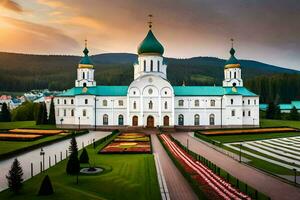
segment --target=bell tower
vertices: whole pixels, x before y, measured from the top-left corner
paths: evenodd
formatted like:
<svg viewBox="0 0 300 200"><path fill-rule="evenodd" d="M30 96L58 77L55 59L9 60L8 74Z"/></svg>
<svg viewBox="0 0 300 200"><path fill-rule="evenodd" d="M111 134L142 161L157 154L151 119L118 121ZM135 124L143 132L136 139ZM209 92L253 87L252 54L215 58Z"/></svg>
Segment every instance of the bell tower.
<svg viewBox="0 0 300 200"><path fill-rule="evenodd" d="M89 51L87 48L87 40L85 40L85 48L83 51L84 55L82 59L80 61L78 65L77 72L77 79L75 82L75 87L87 87L96 86L96 82L94 79L94 66L91 60L88 55Z"/></svg>
<svg viewBox="0 0 300 200"><path fill-rule="evenodd" d="M223 87L243 87L243 81L241 75L241 67L239 62L236 58L235 56L235 52L236 52L233 46L234 39L231 39L232 45L231 49L230 50L231 57L226 61L224 69L224 74Z"/></svg>

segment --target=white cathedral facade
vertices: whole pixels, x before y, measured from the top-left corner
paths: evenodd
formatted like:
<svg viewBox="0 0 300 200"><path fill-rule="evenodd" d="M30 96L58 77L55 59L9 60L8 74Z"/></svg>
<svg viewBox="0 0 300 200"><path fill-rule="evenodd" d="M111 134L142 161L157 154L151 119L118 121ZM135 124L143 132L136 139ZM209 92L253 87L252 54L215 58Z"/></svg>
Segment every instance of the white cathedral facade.
<svg viewBox="0 0 300 200"><path fill-rule="evenodd" d="M224 66L224 80L222 86L172 86L167 78L167 66L163 59L164 48L156 38L153 33L150 26L149 32L138 48L138 60L134 65L134 79L129 86L112 86L96 85L94 78L94 73L95 69L88 55L88 49L84 48L84 56L79 63L77 71L77 79L75 82L75 87L55 97L54 101L55 105L56 121L58 125L68 125L77 126L83 125L88 127L117 126L129 126L152 127L162 126L167 127L181 126L206 127L259 126L259 96L251 92L243 87L243 83L240 62L234 57L235 51L232 47L230 51L231 56Z"/></svg>

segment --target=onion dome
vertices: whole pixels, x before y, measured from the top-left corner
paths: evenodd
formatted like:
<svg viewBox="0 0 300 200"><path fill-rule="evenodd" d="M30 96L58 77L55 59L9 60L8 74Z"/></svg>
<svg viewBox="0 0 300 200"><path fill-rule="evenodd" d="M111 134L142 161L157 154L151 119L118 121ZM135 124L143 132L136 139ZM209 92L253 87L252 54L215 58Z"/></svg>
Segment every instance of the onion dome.
<svg viewBox="0 0 300 200"><path fill-rule="evenodd" d="M232 47L230 51L231 57L230 56L229 60L226 61L225 66L226 70L228 68L239 68L240 66L240 64L236 57L234 56L235 52L235 49L233 48Z"/></svg>
<svg viewBox="0 0 300 200"><path fill-rule="evenodd" d="M90 58L88 54L89 52L89 50L87 48L87 41L85 41L85 49L83 51L84 55L82 59L80 60L79 64L79 68L93 68L93 63Z"/></svg>
<svg viewBox="0 0 300 200"><path fill-rule="evenodd" d="M141 43L138 48L138 54L156 54L163 55L164 51L164 47L161 44L156 38L153 33L151 29L151 26L149 26L150 28L147 35L143 41Z"/></svg>

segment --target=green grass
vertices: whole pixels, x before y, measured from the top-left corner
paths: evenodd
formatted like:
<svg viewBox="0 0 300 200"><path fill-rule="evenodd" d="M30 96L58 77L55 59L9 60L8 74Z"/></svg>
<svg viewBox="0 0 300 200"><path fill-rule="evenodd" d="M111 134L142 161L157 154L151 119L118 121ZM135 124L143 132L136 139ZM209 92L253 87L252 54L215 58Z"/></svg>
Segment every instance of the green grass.
<svg viewBox="0 0 300 200"><path fill-rule="evenodd" d="M300 121L281 120L276 120L264 119L260 119L260 123L261 127L278 127L287 126L296 128L300 128Z"/></svg>
<svg viewBox="0 0 300 200"><path fill-rule="evenodd" d="M16 121L14 122L0 122L0 129L7 129L24 128L28 128L45 129L56 129L56 126L54 125L36 125L36 122L34 121Z"/></svg>
<svg viewBox="0 0 300 200"><path fill-rule="evenodd" d="M53 135L55 136L51 136L43 137L43 138L32 141L0 141L0 155L5 154L9 152L15 151L19 149L20 149L34 145L48 141L54 140L56 139L65 137L67 135Z"/></svg>
<svg viewBox="0 0 300 200"><path fill-rule="evenodd" d="M6 190L0 193L0 199L20 200L27 199L33 200L38 199L52 199L59 200L70 199L74 200L103 199L116 199L129 200L133 199L146 200L150 200L161 199L158 183L153 155L146 154L130 155L120 155L116 154L112 155L100 155L95 153L100 149L98 147L96 151L89 146L87 149L92 165L95 161L95 166L103 167L105 171L97 175L79 175L79 185L76 184L76 176L70 176L65 174L66 161L63 161L57 165L49 169L43 174L38 175L31 179L25 182L21 194L17 195L12 194L10 191ZM55 194L45 197L36 196L45 173L49 175L55 191Z"/></svg>
<svg viewBox="0 0 300 200"><path fill-rule="evenodd" d="M282 133L267 133L247 134L229 135L224 135L206 136L206 137L212 140L214 140L223 143L240 142L258 140L269 139L278 138L291 137L296 136L300 136L300 133L298 132L284 132Z"/></svg>

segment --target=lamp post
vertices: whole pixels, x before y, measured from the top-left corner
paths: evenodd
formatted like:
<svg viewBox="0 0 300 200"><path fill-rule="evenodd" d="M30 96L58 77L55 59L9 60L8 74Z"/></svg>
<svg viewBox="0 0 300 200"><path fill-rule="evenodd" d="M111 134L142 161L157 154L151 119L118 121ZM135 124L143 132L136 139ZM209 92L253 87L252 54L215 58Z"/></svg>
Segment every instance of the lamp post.
<svg viewBox="0 0 300 200"><path fill-rule="evenodd" d="M42 147L40 153L40 154L42 157L42 166L43 164L42 168L44 172L45 169L45 153Z"/></svg>
<svg viewBox="0 0 300 200"><path fill-rule="evenodd" d="M94 117L95 115L94 124L94 129L96 132L96 112L97 114L96 110L96 106L97 104L96 103L98 100L96 96L94 98L94 104L95 110Z"/></svg>
<svg viewBox="0 0 300 200"><path fill-rule="evenodd" d="M62 128L62 124L64 120L62 117L60 120L61 124L61 128Z"/></svg>
<svg viewBox="0 0 300 200"><path fill-rule="evenodd" d="M294 174L294 183L296 186L297 182L297 169L295 168L293 168ZM294 164L294 163L293 162L293 164Z"/></svg>
<svg viewBox="0 0 300 200"><path fill-rule="evenodd" d="M80 131L80 117L78 117L79 122L78 120L79 124L78 123L79 126L78 127Z"/></svg>

